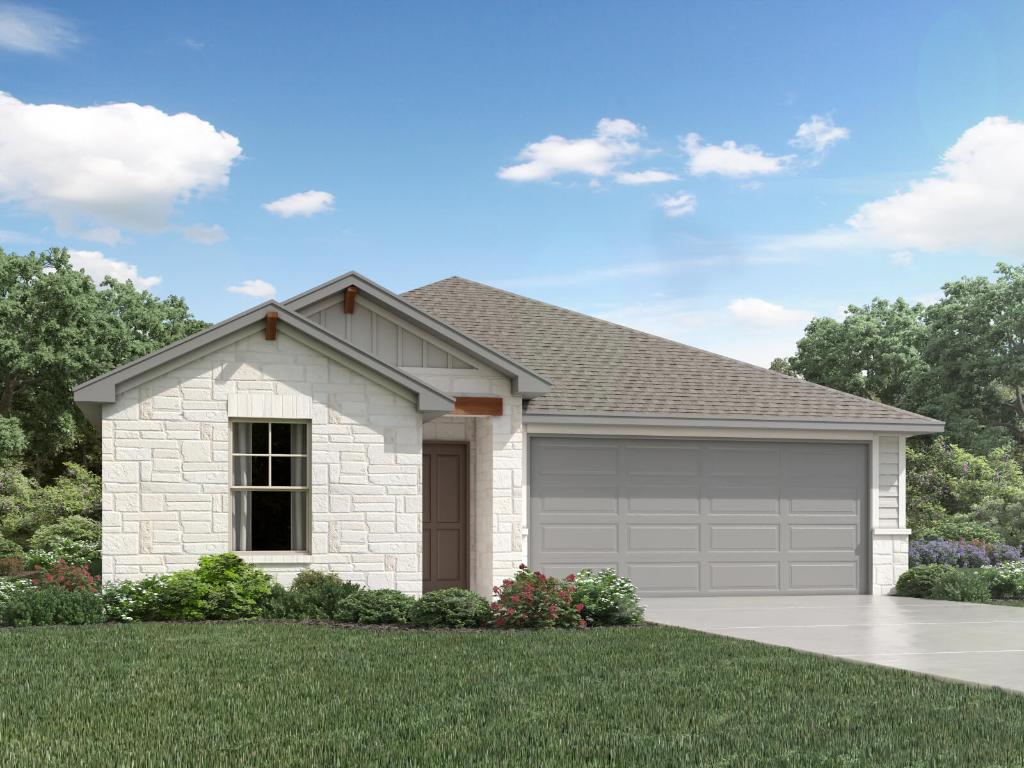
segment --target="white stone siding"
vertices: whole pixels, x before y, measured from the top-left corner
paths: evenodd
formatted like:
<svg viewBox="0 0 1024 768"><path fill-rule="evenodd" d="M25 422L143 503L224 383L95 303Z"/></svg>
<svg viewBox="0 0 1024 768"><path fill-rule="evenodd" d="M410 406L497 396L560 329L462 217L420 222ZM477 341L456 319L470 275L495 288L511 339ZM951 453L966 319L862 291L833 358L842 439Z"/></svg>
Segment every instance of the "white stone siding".
<svg viewBox="0 0 1024 768"><path fill-rule="evenodd" d="M410 397L326 356L279 327L277 341L266 341L260 331L120 393L116 404L103 406L103 570L105 579L132 579L194 566L200 555L231 550L231 500L229 490L229 415L255 416L265 406L265 417L308 413L311 420L311 552L245 556L286 582L303 567L316 567L372 587L393 587L414 595L421 592L421 418Z"/></svg>

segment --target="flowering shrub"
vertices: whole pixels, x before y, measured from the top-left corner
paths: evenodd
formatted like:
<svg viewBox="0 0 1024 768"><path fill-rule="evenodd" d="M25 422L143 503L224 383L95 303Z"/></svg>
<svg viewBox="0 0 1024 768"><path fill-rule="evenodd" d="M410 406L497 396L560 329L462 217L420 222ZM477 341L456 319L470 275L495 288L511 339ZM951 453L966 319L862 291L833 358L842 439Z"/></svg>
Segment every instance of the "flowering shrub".
<svg viewBox="0 0 1024 768"><path fill-rule="evenodd" d="M975 568L1010 561L1017 561L1021 559L1021 552L1019 548L1003 543L987 543L980 541L953 541L938 539L927 541L911 541L909 551L909 564L913 566L925 564L942 564L965 568Z"/></svg>
<svg viewBox="0 0 1024 768"><path fill-rule="evenodd" d="M532 571L521 563L514 579L505 579L500 586L494 587L495 600L491 607L493 626L500 628L521 627L587 627L587 620L583 617L584 605L576 597L575 577L571 575L565 580L549 577L542 573Z"/></svg>
<svg viewBox="0 0 1024 768"><path fill-rule="evenodd" d="M143 587L140 582L124 581L122 582L109 582L101 587L100 594L104 604L104 614L109 621L128 622L141 618L146 598Z"/></svg>
<svg viewBox="0 0 1024 768"><path fill-rule="evenodd" d="M27 580L18 578L0 578L0 611L2 611L3 607L10 598L15 595L25 591L30 591L36 588Z"/></svg>
<svg viewBox="0 0 1024 768"><path fill-rule="evenodd" d="M994 597L1006 599L1024 599L1024 562L1019 561L1001 563L991 569L991 592Z"/></svg>
<svg viewBox="0 0 1024 768"><path fill-rule="evenodd" d="M98 557L98 549L90 544L77 541L64 537L54 537L50 540L48 549L31 549L25 554L26 566L31 569L37 566L47 569L51 568L61 561L72 565L89 567Z"/></svg>
<svg viewBox="0 0 1024 768"><path fill-rule="evenodd" d="M63 560L59 560L51 566L47 567L38 564L34 567L31 577L31 582L34 586L47 587L54 587L70 591L80 591L97 592L94 578L85 566L69 564Z"/></svg>
<svg viewBox="0 0 1024 768"><path fill-rule="evenodd" d="M606 568L595 573L588 569L581 570L575 577L576 599L584 605L583 617L591 625L637 624L643 620L644 609L638 602L635 587L629 579L618 576L614 569Z"/></svg>

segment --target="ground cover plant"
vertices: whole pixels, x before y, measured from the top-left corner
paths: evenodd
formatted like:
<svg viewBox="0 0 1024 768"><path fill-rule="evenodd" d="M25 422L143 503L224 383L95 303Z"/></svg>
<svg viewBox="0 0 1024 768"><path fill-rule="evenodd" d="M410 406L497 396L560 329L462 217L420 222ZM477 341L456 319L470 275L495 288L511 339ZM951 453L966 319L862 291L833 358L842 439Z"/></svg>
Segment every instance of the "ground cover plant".
<svg viewBox="0 0 1024 768"><path fill-rule="evenodd" d="M1024 697L996 690L945 682L905 672L829 659L780 648L666 627L612 628L595 632L384 632L373 629L339 629L324 625L237 622L214 624L135 624L0 631L0 675L5 682L3 731L5 759L13 765L201 765L209 767L343 765L390 766L480 765L513 766L619 765L624 766L970 766L1019 766L1024 745Z"/></svg>

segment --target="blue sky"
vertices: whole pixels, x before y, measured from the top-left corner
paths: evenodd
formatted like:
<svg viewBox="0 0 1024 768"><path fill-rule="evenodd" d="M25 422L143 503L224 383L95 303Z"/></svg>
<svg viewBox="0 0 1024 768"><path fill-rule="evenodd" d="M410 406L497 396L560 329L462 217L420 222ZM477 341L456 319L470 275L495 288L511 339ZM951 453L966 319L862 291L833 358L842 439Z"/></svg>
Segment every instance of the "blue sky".
<svg viewBox="0 0 1024 768"><path fill-rule="evenodd" d="M0 2L0 247L19 252L66 244L87 271L132 276L159 295L182 294L202 319L219 320L272 293L282 298L354 268L396 291L456 273L763 365L791 350L808 318L880 296L933 300L943 282L1024 256L1024 14L1019 3L308 3L194 3L5 4Z"/></svg>

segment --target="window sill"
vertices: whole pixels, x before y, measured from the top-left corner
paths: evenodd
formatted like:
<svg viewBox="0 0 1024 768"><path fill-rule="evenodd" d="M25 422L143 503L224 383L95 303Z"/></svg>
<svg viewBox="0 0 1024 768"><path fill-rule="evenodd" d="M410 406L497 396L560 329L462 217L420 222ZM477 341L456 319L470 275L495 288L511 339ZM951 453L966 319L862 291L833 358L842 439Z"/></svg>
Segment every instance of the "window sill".
<svg viewBox="0 0 1024 768"><path fill-rule="evenodd" d="M294 564L307 565L312 563L312 556L310 552L288 551L234 551L240 558L249 563L258 565L263 564L267 565L278 564Z"/></svg>

